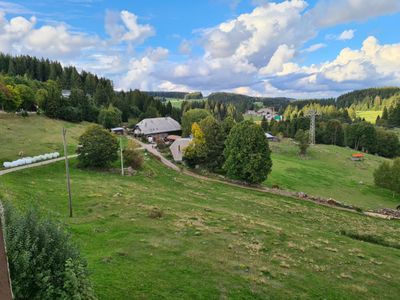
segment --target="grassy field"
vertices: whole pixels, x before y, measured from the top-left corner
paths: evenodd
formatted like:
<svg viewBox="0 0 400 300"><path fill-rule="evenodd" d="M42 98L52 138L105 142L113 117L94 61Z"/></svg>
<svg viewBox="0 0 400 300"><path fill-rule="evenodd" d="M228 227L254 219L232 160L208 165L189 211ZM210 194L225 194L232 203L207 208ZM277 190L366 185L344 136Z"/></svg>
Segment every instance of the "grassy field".
<svg viewBox="0 0 400 300"><path fill-rule="evenodd" d="M176 108L179 108L180 110L183 101L185 101L184 99L168 98L166 98L166 102L167 101L171 102L172 106ZM205 98L201 99L185 100L187 101L204 101L207 99Z"/></svg>
<svg viewBox="0 0 400 300"><path fill-rule="evenodd" d="M85 128L89 123L85 123L75 124L47 118L43 116L31 115L26 118L12 114L0 114L0 167L4 161L10 161L19 158L19 154L22 150L24 156L32 156L57 151L63 154L62 138L61 131L63 126L67 129L69 148L69 153L74 153L77 145L77 139L83 132Z"/></svg>
<svg viewBox="0 0 400 300"><path fill-rule="evenodd" d="M364 119L368 122L375 124L376 122L377 117L382 115L382 111L357 111L356 114L358 118Z"/></svg>
<svg viewBox="0 0 400 300"><path fill-rule="evenodd" d="M20 208L36 205L44 213L65 223L88 262L97 295L101 299L328 299L397 299L400 289L398 284L400 252L400 222L377 219L297 200L194 179L165 168L157 161L147 159L144 169L136 176L123 178L116 174L79 170L73 161L71 170L74 210L74 218L68 218L64 168L62 163L6 175L1 178L0 188L3 198ZM152 218L148 215L156 208L164 213L161 218Z"/></svg>
<svg viewBox="0 0 400 300"><path fill-rule="evenodd" d="M245 114L243 114L244 120L252 120L256 122L258 121L262 121L262 116L256 116Z"/></svg>
<svg viewBox="0 0 400 300"><path fill-rule="evenodd" d="M400 197L393 198L392 193L387 190L376 187L373 182L373 173L379 164L386 159L368 154L363 162L354 162L350 160L351 155L355 151L348 148L339 147L327 145L317 145L309 148L308 155L303 158L298 156L298 148L291 140L284 140L279 143L269 143L273 153L272 155L273 163L272 172L266 183L267 186L277 185L282 188L297 191L301 191L315 196L330 197L343 202L367 209L372 209L384 207L393 208L400 204Z"/></svg>

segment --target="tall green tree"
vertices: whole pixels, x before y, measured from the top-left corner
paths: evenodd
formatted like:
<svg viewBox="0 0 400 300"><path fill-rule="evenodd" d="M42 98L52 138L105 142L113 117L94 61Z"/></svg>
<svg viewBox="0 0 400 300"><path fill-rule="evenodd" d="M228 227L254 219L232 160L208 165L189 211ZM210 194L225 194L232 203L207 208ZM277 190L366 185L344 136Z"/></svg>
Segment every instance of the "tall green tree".
<svg viewBox="0 0 400 300"><path fill-rule="evenodd" d="M265 133L266 132L269 131L269 126L268 121L264 115L261 122L261 127Z"/></svg>
<svg viewBox="0 0 400 300"><path fill-rule="evenodd" d="M400 158L396 158L391 165L389 162L383 162L374 172L374 180L376 185L390 190L393 192L393 195L400 194Z"/></svg>
<svg viewBox="0 0 400 300"><path fill-rule="evenodd" d="M31 111L36 110L36 101L34 91L28 86L24 84L19 84L15 87L18 92L21 98L21 103L20 107L27 111Z"/></svg>
<svg viewBox="0 0 400 300"><path fill-rule="evenodd" d="M192 126L192 124L197 122L198 123L203 119L204 119L209 116L210 116L210 112L204 109L190 109L183 114L182 119L182 135L185 136L189 136L191 132Z"/></svg>
<svg viewBox="0 0 400 300"><path fill-rule="evenodd" d="M225 161L223 168L228 176L233 179L241 180L250 183L260 183L266 180L272 168L272 162L270 154L269 144L261 127L249 121L243 121L243 122L236 124L232 129L226 140L226 146L224 151Z"/></svg>
<svg viewBox="0 0 400 300"><path fill-rule="evenodd" d="M222 126L221 122L217 121L213 116L208 116L208 117L200 121L199 125L202 130L204 134L205 144L205 165L210 171L218 172L222 170L222 166L224 162L224 157L223 153L225 146L225 140L227 136Z"/></svg>
<svg viewBox="0 0 400 300"><path fill-rule="evenodd" d="M122 117L121 119L122 114L120 110L115 107L109 104L108 108L104 108L100 110L98 118L98 122L106 128L109 129L116 127L120 125L122 121Z"/></svg>

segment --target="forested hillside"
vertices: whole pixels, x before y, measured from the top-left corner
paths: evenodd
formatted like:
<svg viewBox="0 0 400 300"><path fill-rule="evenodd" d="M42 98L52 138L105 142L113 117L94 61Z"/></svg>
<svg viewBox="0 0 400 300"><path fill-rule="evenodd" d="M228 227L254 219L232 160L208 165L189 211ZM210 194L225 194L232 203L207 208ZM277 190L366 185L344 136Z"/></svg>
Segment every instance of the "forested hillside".
<svg viewBox="0 0 400 300"><path fill-rule="evenodd" d="M395 95L400 93L400 88L396 87L385 87L383 88L372 88L360 90L353 91L340 96L337 99L337 106L342 108L345 107L349 107L353 104L360 104L364 106L365 110L376 107L379 107L382 103L382 99L387 99Z"/></svg>
<svg viewBox="0 0 400 300"><path fill-rule="evenodd" d="M9 55L0 54L0 108L8 112L19 111L36 111L41 112L50 117L76 122L84 120L93 122L98 121L107 127L116 126L123 121L127 122L131 117L133 121L147 117L172 116L179 120L181 112L167 103L163 103L146 94L139 91L115 92L111 81L86 71L78 72L76 68L72 66L62 67L59 62L27 56L21 56L13 57ZM63 95L61 90L70 90L70 94Z"/></svg>

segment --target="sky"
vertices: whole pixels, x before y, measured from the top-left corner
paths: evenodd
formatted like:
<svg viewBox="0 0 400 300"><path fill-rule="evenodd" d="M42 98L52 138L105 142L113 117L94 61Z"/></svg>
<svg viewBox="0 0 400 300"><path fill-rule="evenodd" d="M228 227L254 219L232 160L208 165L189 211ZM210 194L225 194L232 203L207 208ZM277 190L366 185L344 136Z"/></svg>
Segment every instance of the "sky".
<svg viewBox="0 0 400 300"><path fill-rule="evenodd" d="M71 0L57 1L49 0L17 1L0 1L0 52L16 55L26 54L58 60L64 65L74 65L80 70L86 70L111 79L116 90L138 89L148 91L201 91L205 96L211 92L224 91L257 96L285 96L299 99L333 97L352 90L370 87L400 86L400 0L199 0L195 1L179 0L132 0L128 1L88 0Z"/></svg>

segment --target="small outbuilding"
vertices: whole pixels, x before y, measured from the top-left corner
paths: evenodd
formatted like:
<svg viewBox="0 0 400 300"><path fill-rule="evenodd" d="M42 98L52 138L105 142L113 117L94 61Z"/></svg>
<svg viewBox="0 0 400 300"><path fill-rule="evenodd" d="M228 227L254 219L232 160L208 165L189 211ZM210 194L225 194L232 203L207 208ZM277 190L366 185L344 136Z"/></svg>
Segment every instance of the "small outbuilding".
<svg viewBox="0 0 400 300"><path fill-rule="evenodd" d="M275 136L273 136L273 135L269 133L265 133L265 135L268 140L268 141L277 142L279 141L279 138Z"/></svg>
<svg viewBox="0 0 400 300"><path fill-rule="evenodd" d="M351 159L353 161L360 161L364 160L364 156L365 158L364 154L360 153L354 153L356 154L352 154Z"/></svg>
<svg viewBox="0 0 400 300"><path fill-rule="evenodd" d="M110 131L116 134L123 135L125 133L125 129L122 127L118 127L110 129Z"/></svg>
<svg viewBox="0 0 400 300"><path fill-rule="evenodd" d="M170 147L170 150L174 160L177 162L181 162L183 159L183 153L186 147L188 147L190 143L193 140L190 138L182 138L175 140Z"/></svg>

